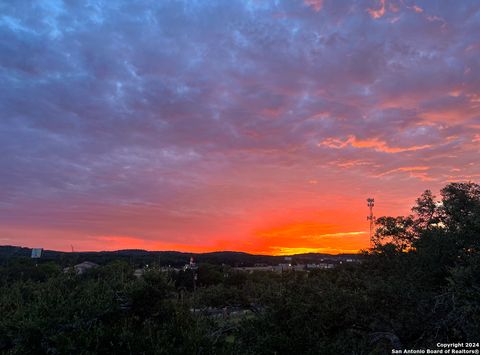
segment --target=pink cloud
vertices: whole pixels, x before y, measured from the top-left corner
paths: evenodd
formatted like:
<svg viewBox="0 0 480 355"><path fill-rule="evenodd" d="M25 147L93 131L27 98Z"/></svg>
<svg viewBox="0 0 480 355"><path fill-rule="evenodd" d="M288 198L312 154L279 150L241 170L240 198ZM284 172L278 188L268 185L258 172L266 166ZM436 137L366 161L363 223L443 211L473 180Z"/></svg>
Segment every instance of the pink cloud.
<svg viewBox="0 0 480 355"><path fill-rule="evenodd" d="M383 17L385 14L385 0L380 0L380 7L376 9L369 8L367 11L370 15L372 18L377 19Z"/></svg>

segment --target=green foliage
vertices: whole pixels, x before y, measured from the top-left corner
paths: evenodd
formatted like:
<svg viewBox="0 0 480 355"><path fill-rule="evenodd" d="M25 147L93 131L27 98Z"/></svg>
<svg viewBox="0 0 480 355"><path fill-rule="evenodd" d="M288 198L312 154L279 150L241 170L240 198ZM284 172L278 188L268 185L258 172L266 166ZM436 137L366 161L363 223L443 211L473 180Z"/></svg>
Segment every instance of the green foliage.
<svg viewBox="0 0 480 355"><path fill-rule="evenodd" d="M220 266L209 264L201 264L198 269L198 284L205 286L214 285L222 282L224 278L224 274L222 266Z"/></svg>

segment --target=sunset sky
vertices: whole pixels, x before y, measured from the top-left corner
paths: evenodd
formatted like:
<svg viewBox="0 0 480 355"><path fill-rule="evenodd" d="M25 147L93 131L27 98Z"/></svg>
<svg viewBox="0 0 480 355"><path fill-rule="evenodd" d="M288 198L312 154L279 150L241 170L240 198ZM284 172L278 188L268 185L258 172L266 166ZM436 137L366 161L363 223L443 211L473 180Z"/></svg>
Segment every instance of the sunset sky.
<svg viewBox="0 0 480 355"><path fill-rule="evenodd" d="M43 1L17 0L0 2L0 245L17 245L62 250L110 250L131 248L190 251L233 250L267 254L289 254L307 252L350 253L368 247L367 196L376 198L375 216L407 214L417 195L429 187L436 194L448 181L480 181L480 1L197 0L127 0Z"/></svg>

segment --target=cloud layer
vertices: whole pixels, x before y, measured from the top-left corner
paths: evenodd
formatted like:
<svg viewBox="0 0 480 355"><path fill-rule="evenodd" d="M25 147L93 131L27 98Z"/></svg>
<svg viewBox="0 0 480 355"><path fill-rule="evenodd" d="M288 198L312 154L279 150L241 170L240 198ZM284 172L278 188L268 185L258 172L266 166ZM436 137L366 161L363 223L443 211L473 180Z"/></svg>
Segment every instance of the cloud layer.
<svg viewBox="0 0 480 355"><path fill-rule="evenodd" d="M268 253L297 250L352 251L368 246L364 199L372 194L377 200L377 214L405 213L413 199L425 188L437 189L449 181L479 180L480 114L480 5L477 1L448 2L378 1L186 1L17 1L0 4L0 235L2 244L38 245L61 249L113 249L121 247L193 250L232 249Z"/></svg>

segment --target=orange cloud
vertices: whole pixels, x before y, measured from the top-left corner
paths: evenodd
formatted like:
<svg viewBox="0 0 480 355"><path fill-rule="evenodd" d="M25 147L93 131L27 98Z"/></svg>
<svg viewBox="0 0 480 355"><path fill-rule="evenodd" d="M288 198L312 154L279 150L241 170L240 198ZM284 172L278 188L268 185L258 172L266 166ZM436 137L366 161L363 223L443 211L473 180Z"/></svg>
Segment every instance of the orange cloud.
<svg viewBox="0 0 480 355"><path fill-rule="evenodd" d="M335 161L331 163L333 165L340 168L351 168L363 166L370 166L374 165L371 161L359 160L357 159L355 160Z"/></svg>
<svg viewBox="0 0 480 355"><path fill-rule="evenodd" d="M376 9L370 9L372 8L367 9L367 11L370 15L372 18L377 19L383 17L385 13L385 0L380 0L380 8Z"/></svg>
<svg viewBox="0 0 480 355"><path fill-rule="evenodd" d="M318 12L322 9L324 0L304 0L304 3L308 6L312 7L316 12Z"/></svg>
<svg viewBox="0 0 480 355"><path fill-rule="evenodd" d="M413 5L411 8L417 13L422 13L423 11L423 9L416 5Z"/></svg>
<svg viewBox="0 0 480 355"><path fill-rule="evenodd" d="M468 121L478 116L480 105L474 99L469 97L469 102L462 103L451 107L443 107L436 109L427 110L419 115L422 119L427 121L434 122L445 122L447 123Z"/></svg>
<svg viewBox="0 0 480 355"><path fill-rule="evenodd" d="M256 235L263 237L273 237L278 238L295 236L296 237L308 235L329 233L333 231L336 226L331 224L326 224L315 222L294 222L289 224L279 226L267 229L260 230L256 232Z"/></svg>
<svg viewBox="0 0 480 355"><path fill-rule="evenodd" d="M326 233L318 233L318 228L331 228L331 225L325 225L314 223L304 223L302 224L295 224L287 226L272 229L265 231L259 232L258 235L264 237L271 237L294 236L303 239L316 239L328 237L334 237L353 236L365 234L365 231L346 232Z"/></svg>
<svg viewBox="0 0 480 355"><path fill-rule="evenodd" d="M427 172L431 169L429 166L410 166L408 167L402 167L395 169L390 170L377 175L377 177L381 177L399 172L405 172L409 173L409 176L412 177L416 178L422 181L431 181L435 180L435 179L429 176Z"/></svg>
<svg viewBox="0 0 480 355"><path fill-rule="evenodd" d="M411 167L402 167L395 169L387 171L378 175L378 176L382 176L390 174L397 172L403 172L422 171L426 171L430 169L430 167L426 166L413 166Z"/></svg>
<svg viewBox="0 0 480 355"><path fill-rule="evenodd" d="M329 138L318 144L331 148L340 149L349 146L356 148L370 148L375 150L375 151L387 153L398 153L411 151L415 151L424 149L432 147L429 145L422 145L406 147L391 147L384 141L376 138L363 140L358 139L354 136L350 135L347 140L343 141L339 139L333 138Z"/></svg>
<svg viewBox="0 0 480 355"><path fill-rule="evenodd" d="M411 172L410 175L412 177L414 177L422 181L436 181L437 179L432 177L427 174L429 173L423 172Z"/></svg>

